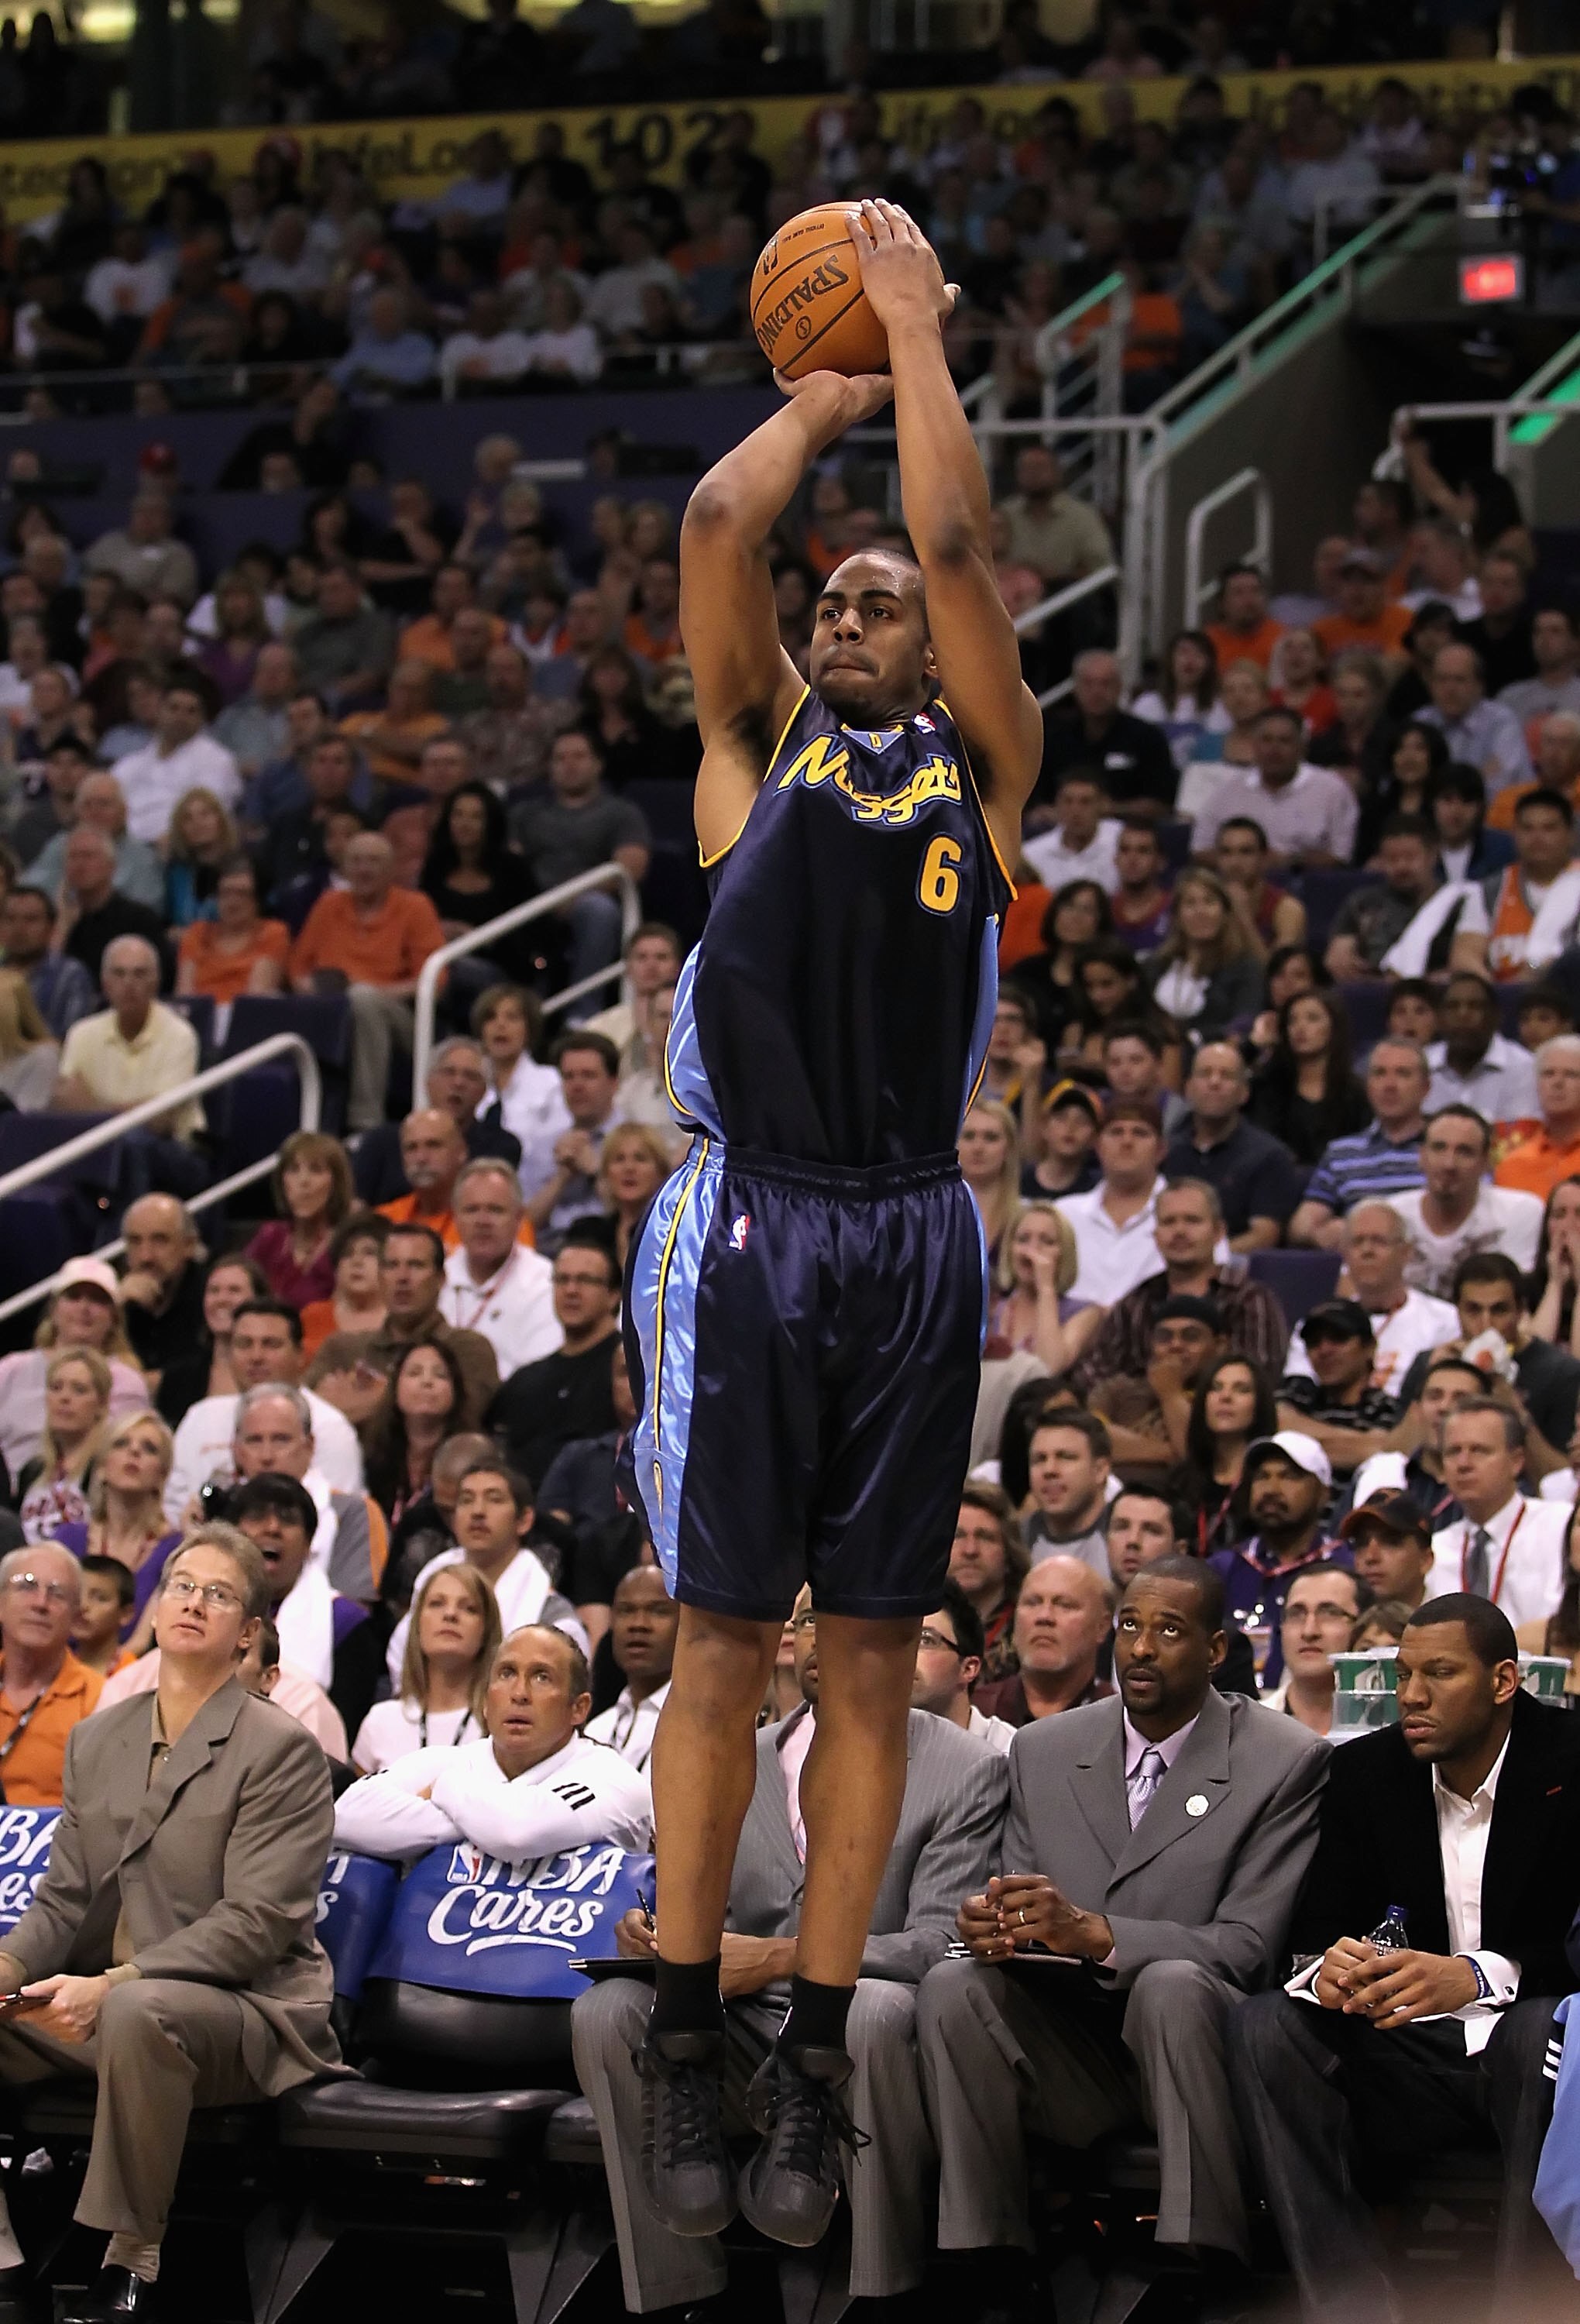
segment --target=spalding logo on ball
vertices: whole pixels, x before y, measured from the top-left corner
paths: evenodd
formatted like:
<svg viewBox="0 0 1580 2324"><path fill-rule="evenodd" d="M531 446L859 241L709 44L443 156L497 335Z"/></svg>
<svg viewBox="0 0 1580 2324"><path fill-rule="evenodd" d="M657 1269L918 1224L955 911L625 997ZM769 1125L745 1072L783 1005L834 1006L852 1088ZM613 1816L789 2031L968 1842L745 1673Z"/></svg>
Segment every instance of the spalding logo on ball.
<svg viewBox="0 0 1580 2324"><path fill-rule="evenodd" d="M752 326L766 358L787 378L795 379L822 369L850 376L885 371L888 361L886 334L868 303L860 283L859 263L849 226L846 204L836 202L808 208L780 227L763 250L752 272L750 309Z"/></svg>

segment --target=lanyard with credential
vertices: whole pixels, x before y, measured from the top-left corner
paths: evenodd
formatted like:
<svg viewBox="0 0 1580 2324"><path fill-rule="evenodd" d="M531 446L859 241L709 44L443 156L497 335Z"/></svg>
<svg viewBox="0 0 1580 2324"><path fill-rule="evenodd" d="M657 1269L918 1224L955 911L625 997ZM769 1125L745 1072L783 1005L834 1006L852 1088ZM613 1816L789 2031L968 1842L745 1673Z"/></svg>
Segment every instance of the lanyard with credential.
<svg viewBox="0 0 1580 2324"><path fill-rule="evenodd" d="M14 1729L0 1748L0 1768L3 1768L25 1732L44 1698L44 1693L40 1693L22 1712Z"/></svg>
<svg viewBox="0 0 1580 2324"><path fill-rule="evenodd" d="M1495 1605L1499 1602L1512 1542L1523 1520L1526 1505L1522 1499L1520 1509L1503 1546L1493 1588L1490 1593L1490 1601ZM1468 1592L1469 1585L1466 1571L1466 1560L1470 1533L1473 1529L1467 1517L1465 1521L1466 1539L1462 1545L1461 1560L1461 1592Z"/></svg>

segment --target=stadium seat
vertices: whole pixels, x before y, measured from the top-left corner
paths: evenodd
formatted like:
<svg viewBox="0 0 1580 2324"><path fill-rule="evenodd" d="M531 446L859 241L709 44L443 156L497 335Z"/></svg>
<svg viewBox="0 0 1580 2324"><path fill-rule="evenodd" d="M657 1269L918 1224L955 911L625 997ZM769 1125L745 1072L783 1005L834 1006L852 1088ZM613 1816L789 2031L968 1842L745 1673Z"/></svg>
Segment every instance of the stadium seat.
<svg viewBox="0 0 1580 2324"><path fill-rule="evenodd" d="M1380 874L1353 868L1306 870L1297 884L1308 913L1308 943L1318 954L1327 945L1333 923L1343 903L1356 890L1382 885Z"/></svg>
<svg viewBox="0 0 1580 2324"><path fill-rule="evenodd" d="M1342 1261L1337 1252L1294 1250L1260 1250L1248 1254L1247 1273L1249 1279L1264 1284L1275 1295L1291 1331L1313 1305L1332 1296Z"/></svg>
<svg viewBox="0 0 1580 2324"><path fill-rule="evenodd" d="M1352 1058L1361 1061L1386 1030L1388 1012L1393 990L1392 984L1383 978L1342 982L1334 988L1334 998L1342 1004L1349 1026Z"/></svg>
<svg viewBox="0 0 1580 2324"><path fill-rule="evenodd" d="M169 1004L175 1011L184 1017L198 1035L201 1065L212 1062L215 1056L215 1038L216 1003L210 996L199 994L170 996Z"/></svg>
<svg viewBox="0 0 1580 2324"><path fill-rule="evenodd" d="M1496 990L1500 1019L1499 1029L1509 1039L1517 1039L1519 1010L1530 987L1529 982L1520 981L1497 983Z"/></svg>
<svg viewBox="0 0 1580 2324"><path fill-rule="evenodd" d="M1161 820L1155 826L1156 835L1169 870L1174 873L1184 868L1190 858L1195 825L1189 819L1171 819Z"/></svg>
<svg viewBox="0 0 1580 2324"><path fill-rule="evenodd" d="M626 803L638 809L648 822L656 845L677 845L695 853L693 795L692 786L684 782L656 778L634 779L626 785L622 796Z"/></svg>
<svg viewBox="0 0 1580 2324"><path fill-rule="evenodd" d="M204 2248L216 2229L234 2249L238 2233L253 2318L261 2321L287 2254L286 2217L271 2199L270 2181L276 2173L274 2104L262 2102L193 2110L166 2246L175 2248L171 2275L179 2273L182 2230L198 2229ZM56 2292L71 2282L70 2210L94 2130L96 2089L89 2077L32 2084L21 2095L16 2130L19 2153L41 2146L57 2167L47 2180L48 2223L28 2236L30 2266L36 2282L50 2282ZM226 2314L226 2302L218 2297L213 2312Z"/></svg>
<svg viewBox="0 0 1580 2324"><path fill-rule="evenodd" d="M590 2161L587 2119L571 2116L555 2157L547 2156L547 2139L556 2111L571 2100L567 2004L500 2000L376 1979L367 1983L355 2024L365 2079L318 2082L289 2094L278 2109L281 2152L297 2161L304 2205L260 2324L279 2324L340 2240L360 2233L495 2242L508 2266L516 2324L557 2316L565 2301L550 2289L556 2272L580 2284L605 2249L575 2203L545 2203L541 2173L552 2162L564 2169ZM558 2086L533 2070L537 2059L558 2065Z"/></svg>

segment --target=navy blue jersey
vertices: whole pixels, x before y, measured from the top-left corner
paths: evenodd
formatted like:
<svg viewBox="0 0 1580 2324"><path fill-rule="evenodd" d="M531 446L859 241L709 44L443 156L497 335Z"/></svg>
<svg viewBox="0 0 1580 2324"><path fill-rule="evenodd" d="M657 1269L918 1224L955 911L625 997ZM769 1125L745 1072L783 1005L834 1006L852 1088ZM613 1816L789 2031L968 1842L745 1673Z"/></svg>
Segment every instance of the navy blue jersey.
<svg viewBox="0 0 1580 2324"><path fill-rule="evenodd" d="M950 1151L980 1075L996 1006L998 926L1013 890L988 832L960 733L942 703L877 732L847 727L808 689L787 723L746 824L730 848L707 863L714 888L707 927L679 978L666 1060L670 1095L683 1119L733 1147L853 1170L889 1167Z"/></svg>

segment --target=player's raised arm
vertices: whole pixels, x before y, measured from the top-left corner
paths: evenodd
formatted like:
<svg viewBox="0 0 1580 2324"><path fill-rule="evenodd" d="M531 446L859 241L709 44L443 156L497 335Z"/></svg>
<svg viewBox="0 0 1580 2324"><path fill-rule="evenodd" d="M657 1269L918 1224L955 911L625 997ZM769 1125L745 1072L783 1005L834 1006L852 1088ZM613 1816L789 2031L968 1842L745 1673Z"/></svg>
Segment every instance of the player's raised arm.
<svg viewBox="0 0 1580 2324"><path fill-rule="evenodd" d="M864 202L850 217L865 293L888 336L904 514L925 585L929 627L944 698L971 751L999 851L1013 863L1019 853L1020 814L1041 770L1042 714L1022 678L1017 640L995 582L988 533L990 499L982 465L945 360L942 326L954 304L934 253L906 212L880 199Z"/></svg>
<svg viewBox="0 0 1580 2324"><path fill-rule="evenodd" d="M693 677L704 756L695 792L695 822L704 858L729 847L746 819L778 736L802 691L802 681L781 645L766 542L814 460L846 429L873 414L888 398L886 379L847 379L820 372L799 384L791 401L702 477L687 505L680 540L681 628Z"/></svg>

